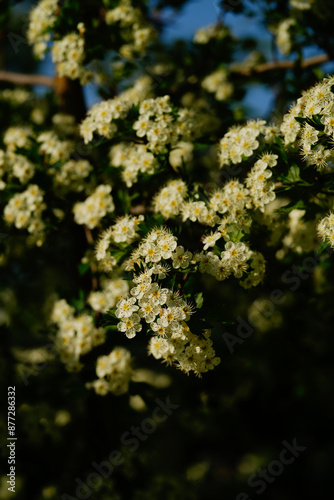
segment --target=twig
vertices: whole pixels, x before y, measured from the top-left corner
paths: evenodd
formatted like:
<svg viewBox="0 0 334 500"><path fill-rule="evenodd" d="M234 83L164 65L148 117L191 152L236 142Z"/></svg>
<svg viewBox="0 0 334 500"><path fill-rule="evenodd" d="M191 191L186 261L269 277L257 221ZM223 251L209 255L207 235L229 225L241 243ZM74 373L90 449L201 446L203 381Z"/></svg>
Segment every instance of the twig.
<svg viewBox="0 0 334 500"><path fill-rule="evenodd" d="M230 71L244 76L249 76L253 74L266 72L276 70L292 69L297 65L297 61L271 61L266 63L260 64L253 67L244 69L239 67L239 63L237 68L233 68L233 65L231 66ZM319 55L308 58L301 61L300 66L301 68L305 68L327 62L331 59L328 54L321 54Z"/></svg>
<svg viewBox="0 0 334 500"><path fill-rule="evenodd" d="M95 290L98 288L98 281L96 276L95 275L97 268L93 263L91 263L90 268L91 268L92 276L92 289ZM94 241L91 230L85 225L84 224L84 228L86 239L89 245L93 245L94 243Z"/></svg>
<svg viewBox="0 0 334 500"><path fill-rule="evenodd" d="M24 74L6 71L0 71L0 81L4 81L16 84L23 85L41 85L45 86L54 87L55 83L54 77L46 75L32 74Z"/></svg>

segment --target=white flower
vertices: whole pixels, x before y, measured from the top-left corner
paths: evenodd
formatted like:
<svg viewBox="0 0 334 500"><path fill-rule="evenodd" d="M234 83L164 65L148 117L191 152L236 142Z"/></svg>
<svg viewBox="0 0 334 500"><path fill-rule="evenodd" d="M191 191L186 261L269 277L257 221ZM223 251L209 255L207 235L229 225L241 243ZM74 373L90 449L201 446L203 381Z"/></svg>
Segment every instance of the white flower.
<svg viewBox="0 0 334 500"><path fill-rule="evenodd" d="M121 318L128 318L140 308L136 304L135 306L136 300L136 298L132 297L134 298L122 299L120 300L117 305L116 313L116 317Z"/></svg>
<svg viewBox="0 0 334 500"><path fill-rule="evenodd" d="M219 231L215 231L217 232L212 232L208 235L203 238L203 243L204 245L203 250L206 251L209 247L213 247L216 243L222 236L221 232Z"/></svg>
<svg viewBox="0 0 334 500"><path fill-rule="evenodd" d="M192 253L189 251L185 251L183 246L178 246L175 250L172 255L173 265L174 268L177 269L181 268L184 269L188 266L192 258Z"/></svg>
<svg viewBox="0 0 334 500"><path fill-rule="evenodd" d="M118 323L117 327L119 331L124 332L129 339L130 339L136 336L136 333L142 330L142 326L140 322L140 318L138 314L132 314L129 316L123 316L125 319L126 317L125 321Z"/></svg>

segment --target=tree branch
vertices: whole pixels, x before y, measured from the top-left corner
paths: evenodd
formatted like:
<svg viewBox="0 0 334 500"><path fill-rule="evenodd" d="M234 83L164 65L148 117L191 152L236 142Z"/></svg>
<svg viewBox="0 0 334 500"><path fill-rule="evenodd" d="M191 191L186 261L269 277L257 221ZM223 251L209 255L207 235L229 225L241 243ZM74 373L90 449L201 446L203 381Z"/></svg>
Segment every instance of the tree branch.
<svg viewBox="0 0 334 500"><path fill-rule="evenodd" d="M23 85L40 85L52 87L55 85L55 81L54 77L46 75L30 74L24 74L6 71L0 71L0 81L4 81L16 84Z"/></svg>
<svg viewBox="0 0 334 500"><path fill-rule="evenodd" d="M251 68L245 68L245 69L238 67L233 68L233 65L231 66L230 71L244 76L250 76L254 74L268 72L268 71L290 69L294 68L297 64L297 61L272 61L257 65ZM300 64L301 68L305 68L316 65L325 63L329 61L330 59L329 55L325 54L320 54L320 55L312 57L302 60Z"/></svg>

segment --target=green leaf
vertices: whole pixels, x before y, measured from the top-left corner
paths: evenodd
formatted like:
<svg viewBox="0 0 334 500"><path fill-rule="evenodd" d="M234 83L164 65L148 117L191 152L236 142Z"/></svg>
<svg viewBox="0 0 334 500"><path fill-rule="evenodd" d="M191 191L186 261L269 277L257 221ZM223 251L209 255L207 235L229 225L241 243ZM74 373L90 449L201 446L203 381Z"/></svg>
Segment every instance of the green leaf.
<svg viewBox="0 0 334 500"><path fill-rule="evenodd" d="M276 143L279 147L280 149L280 153L282 158L285 163L288 163L288 158L284 148L284 146L281 139L278 137L275 138Z"/></svg>
<svg viewBox="0 0 334 500"><path fill-rule="evenodd" d="M306 208L305 203L301 200L296 201L298 202L292 202L289 204L276 210L275 211L275 212L284 213L290 213L292 210L297 209L302 210Z"/></svg>
<svg viewBox="0 0 334 500"><path fill-rule="evenodd" d="M293 183L293 182L297 182L302 180L300 177L300 170L298 166L299 165L294 164L290 167L287 177L286 175L286 180Z"/></svg>
<svg viewBox="0 0 334 500"><path fill-rule="evenodd" d="M196 308L198 309L202 308L204 299L203 298L203 294L202 292L195 294L195 298Z"/></svg>
<svg viewBox="0 0 334 500"><path fill-rule="evenodd" d="M84 275L90 268L90 264L88 263L80 263L78 266L79 273L80 275Z"/></svg>

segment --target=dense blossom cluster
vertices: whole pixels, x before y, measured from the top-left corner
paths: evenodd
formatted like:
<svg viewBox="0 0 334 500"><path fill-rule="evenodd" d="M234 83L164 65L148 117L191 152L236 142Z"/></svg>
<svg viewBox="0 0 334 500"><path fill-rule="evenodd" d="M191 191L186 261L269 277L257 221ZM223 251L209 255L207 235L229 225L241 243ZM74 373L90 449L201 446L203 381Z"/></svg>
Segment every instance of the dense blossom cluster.
<svg viewBox="0 0 334 500"><path fill-rule="evenodd" d="M7 180L9 180L13 177L17 178L21 184L26 184L33 176L35 172L35 166L27 157L23 155L17 154L9 150L6 152L0 149L0 190L5 189L6 183L4 179L7 174Z"/></svg>
<svg viewBox="0 0 334 500"><path fill-rule="evenodd" d="M57 72L59 76L67 76L72 79L79 79L82 84L88 83L93 78L93 73L85 68L83 65L85 57L85 42L83 36L74 32L67 35L59 41L55 41L52 50L52 59L55 64L56 62ZM83 26L80 27L83 31Z"/></svg>
<svg viewBox="0 0 334 500"><path fill-rule="evenodd" d="M90 230L97 226L100 221L106 214L114 211L115 207L111 193L112 187L109 185L100 185L95 190L85 201L76 203L73 208L75 222L82 225L85 224Z"/></svg>
<svg viewBox="0 0 334 500"><path fill-rule="evenodd" d="M110 153L110 162L113 167L121 167L122 171L122 178L128 188L138 181L138 176L140 173L145 174L152 174L159 168L159 162L152 153L148 151L148 146L143 144L127 143L121 142L111 148Z"/></svg>
<svg viewBox="0 0 334 500"><path fill-rule="evenodd" d="M156 213L161 213L166 219L173 218L179 215L183 206L186 194L188 189L186 183L180 179L170 181L155 195L153 202L153 208Z"/></svg>
<svg viewBox="0 0 334 500"><path fill-rule="evenodd" d="M329 243L332 248L334 248L334 214L332 211L331 213L322 219L318 224L317 229L318 233L322 239L324 241Z"/></svg>
<svg viewBox="0 0 334 500"><path fill-rule="evenodd" d="M113 279L107 279L102 276L100 279L101 291L92 291L88 297L87 301L94 311L105 313L114 307L119 300L123 297L127 295L129 291L129 285L128 281L119 278Z"/></svg>
<svg viewBox="0 0 334 500"><path fill-rule="evenodd" d="M85 143L92 141L94 132L106 138L112 138L118 130L115 120L123 119L126 117L132 106L138 104L140 100L144 99L150 94L152 81L149 76L143 76L136 81L132 88L123 92L118 96L112 99L98 103L91 107L86 117L81 124L80 129L81 134L84 139Z"/></svg>
<svg viewBox="0 0 334 500"><path fill-rule="evenodd" d="M144 271L133 278L134 286L130 292L130 296L119 301L116 307L116 316L121 320L117 328L129 338L133 338L143 329L142 320L147 324L150 330L154 334L149 343L149 352L157 359L162 359L186 372L193 371L198 375L216 366L221 361L216 356L210 340L210 332L205 332L204 339L192 334L187 324L193 312L193 306L189 303L178 293L168 288L164 288L159 284L159 280L164 279L169 271L167 265L157 264L162 260L172 259L174 269L187 268L192 257L191 252L185 252L183 247L177 247L176 237L162 227L150 233L129 261L129 269L136 263L143 262ZM152 280L155 276L157 281Z"/></svg>
<svg viewBox="0 0 334 500"><path fill-rule="evenodd" d="M328 164L333 162L334 154L333 142L334 130L334 120L333 116L334 102L334 94L331 89L334 83L334 77L325 78L325 79L304 93L291 108L289 112L284 117L281 127L281 131L284 136L285 144L300 150L300 152L308 164L314 165L319 169L325 168Z"/></svg>
<svg viewBox="0 0 334 500"><path fill-rule="evenodd" d="M231 57L209 68L199 77L184 68L175 68L167 57L144 68L131 69L137 56L143 56L156 35L145 12L127 0L105 3L94 20L87 15L68 24L62 16L74 6L54 0L41 0L30 16L28 38L39 58L50 48L57 73L85 84L94 76L88 69L91 53L103 53L100 41L110 40L113 50L120 53L122 61L112 55L111 65L115 86L104 90L113 97L93 105L79 126L74 117L60 112L50 117L43 107L35 106L30 115L29 126L12 121L3 134L0 153L0 189L5 196L3 218L6 223L27 231L37 245L42 245L53 225L75 223L81 226L90 247L82 252L79 272L90 274L91 286L80 300L79 313L64 300L56 301L50 318L57 327L56 341L63 361L69 370L81 369L80 357L104 341L107 326L128 338L144 339L150 355L185 372L200 375L220 364L210 336L216 322L200 312L202 292L192 295L192 283L196 281L203 287L232 278L246 289L263 283L267 263L257 244L257 230L261 224L269 238L260 245L276 246L276 258L283 259L289 252L300 255L316 249L315 231L334 248L333 213L323 218L322 212L333 186L311 195L314 213L309 214L307 205L291 203L289 190L294 181L307 188L310 184L302 179L303 173L295 161L299 151L308 164L330 172L334 159L334 78L327 78L303 94L284 117L282 124L272 125L263 120L252 120L230 127L219 141L225 118L214 114L215 99L226 103L233 97L235 72L250 72L262 57L255 50L238 66ZM109 355L98 357L96 368L97 379L86 385L102 395L126 393L132 376L131 353L117 346ZM290 0L289 18L279 19L273 29L279 49L286 55L295 48L294 32L298 32L300 11L314 8L311 0ZM229 30L221 23L198 30L194 38L195 51L215 51L231 40ZM14 108L33 100L30 92L14 89L0 91L0 101L8 100ZM79 136L89 145L86 158L80 157ZM239 121L239 110L231 108L225 119L228 124L232 115ZM86 14L94 11L94 1L83 5ZM95 33L98 45L90 51L88 43ZM261 300L255 300L251 311L262 310ZM279 189L287 190L286 199L276 198ZM192 315L195 311L204 324L201 329ZM114 200L111 186L118 186ZM178 86L182 79L186 91Z"/></svg>
<svg viewBox="0 0 334 500"><path fill-rule="evenodd" d="M86 388L93 388L98 395L105 395L110 392L116 395L124 394L128 391L129 383L133 374L131 354L128 350L123 347L115 347L109 355L105 356L101 356L97 359L96 368L96 374L98 378L92 382L86 384Z"/></svg>
<svg viewBox="0 0 334 500"><path fill-rule="evenodd" d="M42 235L44 228L44 224L42 218L42 213L46 206L43 200L44 193L36 184L30 184L26 190L21 193L15 194L4 208L4 219L8 224L13 225L18 229L27 228L28 232L38 237ZM37 241L41 241L39 238Z"/></svg>
<svg viewBox="0 0 334 500"><path fill-rule="evenodd" d="M226 70L222 69L218 69L203 79L202 83L202 87L209 92L215 94L216 99L220 101L225 101L229 99L233 92L233 86L228 80L228 74Z"/></svg>
<svg viewBox="0 0 334 500"><path fill-rule="evenodd" d="M44 155L45 159L52 164L62 160L67 160L70 156L73 151L74 147L73 141L60 139L56 132L52 131L43 132L37 136L36 140L40 145L39 149L40 153Z"/></svg>
<svg viewBox="0 0 334 500"><path fill-rule="evenodd" d="M27 32L27 36L29 43L33 44L34 52L37 57L43 58L47 48L47 45L50 39L50 28L52 28L56 22L57 18L56 14L58 6L58 0L40 0L36 7L30 11L29 22L29 26Z"/></svg>
<svg viewBox="0 0 334 500"><path fill-rule="evenodd" d="M71 159L66 162L60 166L51 167L48 172L54 176L55 184L74 191L82 191L85 187L84 183L84 179L87 178L90 173L93 169L93 167L88 161L83 159L79 160L75 160Z"/></svg>
<svg viewBox="0 0 334 500"><path fill-rule="evenodd" d="M130 0L121 0L118 6L106 12L105 17L106 24L112 26L118 23L120 30L120 35L127 43L123 44L119 49L120 53L123 57L131 59L136 54L144 55L149 44L155 40L156 36L155 30L146 22L143 14L140 9L132 6Z"/></svg>
<svg viewBox="0 0 334 500"><path fill-rule="evenodd" d="M264 140L270 131L264 120L257 120L259 121L249 120L245 126L232 126L220 141L219 146L219 159L221 167L232 164L236 164L253 155L253 154L258 148L260 144L259 139L260 134L265 135Z"/></svg>
<svg viewBox="0 0 334 500"><path fill-rule="evenodd" d="M71 306L63 299L57 301L54 305L51 316L52 323L56 324L58 328L57 334L55 342L57 346L62 361L66 364L66 368L70 371L79 371L83 366L80 362L80 356L85 354L92 350L92 348L105 342L105 330L101 327L96 329L92 316L85 314L75 315L75 309Z"/></svg>
<svg viewBox="0 0 334 500"><path fill-rule="evenodd" d="M179 108L176 118L172 113L173 109L170 101L170 97L167 94L166 96L144 100L139 107L139 116L137 121L133 124L133 128L139 138L146 138L148 142L148 148L153 152L159 153L164 150L167 145L175 146L180 138L185 141L190 140L195 138L198 131L198 127L196 121L196 114L185 108Z"/></svg>

